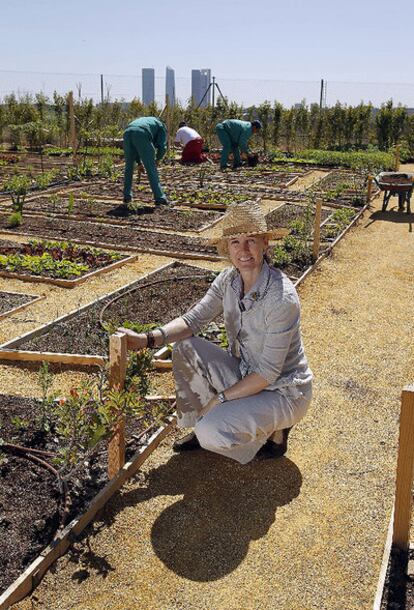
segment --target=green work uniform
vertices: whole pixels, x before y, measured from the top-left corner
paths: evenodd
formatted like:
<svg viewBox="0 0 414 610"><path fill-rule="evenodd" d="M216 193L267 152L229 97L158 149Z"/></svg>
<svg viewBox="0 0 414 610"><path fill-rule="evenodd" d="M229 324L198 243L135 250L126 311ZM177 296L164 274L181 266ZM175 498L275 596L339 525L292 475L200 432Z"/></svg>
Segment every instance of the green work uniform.
<svg viewBox="0 0 414 610"><path fill-rule="evenodd" d="M223 170L227 165L228 157L231 151L233 154L233 169L241 165L240 152L248 154L248 141L253 132L251 122L233 119L229 119L217 124L215 131L223 147L221 153L220 166Z"/></svg>
<svg viewBox="0 0 414 610"><path fill-rule="evenodd" d="M133 175L135 162L142 163L146 171L151 188L156 202L161 203L167 203L167 199L161 186L155 160L161 160L165 154L167 147L167 132L165 127L161 120L155 117L141 117L131 122L127 127L124 133L123 142L125 161L124 188L124 201L127 202L132 199L132 189Z"/></svg>

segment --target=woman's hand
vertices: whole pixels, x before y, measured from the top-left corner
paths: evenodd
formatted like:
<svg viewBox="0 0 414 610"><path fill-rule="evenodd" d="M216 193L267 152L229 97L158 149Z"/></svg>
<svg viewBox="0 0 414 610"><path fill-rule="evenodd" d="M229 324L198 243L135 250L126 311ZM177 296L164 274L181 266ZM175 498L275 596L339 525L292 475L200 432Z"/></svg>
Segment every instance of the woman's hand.
<svg viewBox="0 0 414 610"><path fill-rule="evenodd" d="M210 400L201 410L199 413L199 416L203 416L207 414L209 411L220 404L220 402L218 399L217 394L210 399Z"/></svg>
<svg viewBox="0 0 414 610"><path fill-rule="evenodd" d="M127 348L131 350L137 350L142 349L147 347L148 342L147 337L145 333L139 333L127 328L121 327L117 329L117 332L121 332L127 336Z"/></svg>

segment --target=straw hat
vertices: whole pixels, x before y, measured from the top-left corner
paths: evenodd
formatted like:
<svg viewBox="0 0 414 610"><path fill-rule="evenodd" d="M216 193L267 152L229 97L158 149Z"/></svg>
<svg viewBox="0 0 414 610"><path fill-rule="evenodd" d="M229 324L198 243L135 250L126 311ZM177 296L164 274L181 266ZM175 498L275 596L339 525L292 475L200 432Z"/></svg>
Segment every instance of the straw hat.
<svg viewBox="0 0 414 610"><path fill-rule="evenodd" d="M226 253L227 249L227 240L246 235L248 236L257 235L274 239L286 236L290 232L284 228L268 229L265 217L258 202L250 200L244 202L231 204L223 218L221 224L222 234L211 239L209 242L216 246L220 254Z"/></svg>

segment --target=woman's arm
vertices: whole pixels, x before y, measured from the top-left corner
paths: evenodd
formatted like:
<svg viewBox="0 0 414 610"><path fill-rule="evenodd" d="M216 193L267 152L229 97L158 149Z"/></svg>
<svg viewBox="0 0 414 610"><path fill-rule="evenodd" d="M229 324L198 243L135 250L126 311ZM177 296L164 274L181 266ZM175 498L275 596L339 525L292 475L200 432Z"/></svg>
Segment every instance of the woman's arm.
<svg viewBox="0 0 414 610"><path fill-rule="evenodd" d="M170 343L190 337L193 333L193 332L181 316L162 326L164 334L158 329L152 331L154 338L154 347L160 347L166 343ZM146 333L137 333L133 330L122 327L117 330L127 335L127 348L133 350L139 350L147 347L148 343L148 339Z"/></svg>
<svg viewBox="0 0 414 610"><path fill-rule="evenodd" d="M229 401L247 397L257 394L266 388L270 383L260 375L256 373L251 373L233 385L223 391L226 401ZM200 415L204 415L211 409L220 404L220 402L217 395L210 400L200 413Z"/></svg>

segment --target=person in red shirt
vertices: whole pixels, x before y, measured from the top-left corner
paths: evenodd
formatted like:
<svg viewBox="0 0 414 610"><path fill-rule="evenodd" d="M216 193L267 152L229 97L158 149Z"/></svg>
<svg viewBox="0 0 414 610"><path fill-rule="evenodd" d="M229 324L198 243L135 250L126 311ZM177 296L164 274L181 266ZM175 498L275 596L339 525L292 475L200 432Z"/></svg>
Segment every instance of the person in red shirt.
<svg viewBox="0 0 414 610"><path fill-rule="evenodd" d="M179 125L179 128L176 134L174 143L180 145L182 149L181 163L201 163L206 161L207 159L206 155L202 153L203 144L203 140L198 132L190 127L189 128L183 120Z"/></svg>

